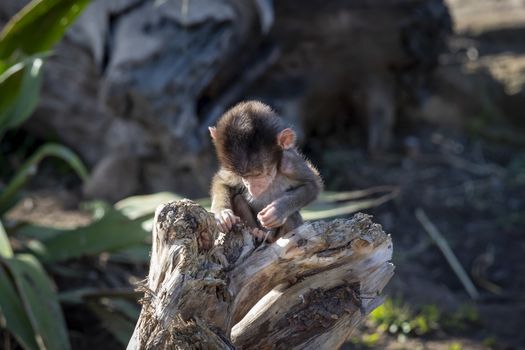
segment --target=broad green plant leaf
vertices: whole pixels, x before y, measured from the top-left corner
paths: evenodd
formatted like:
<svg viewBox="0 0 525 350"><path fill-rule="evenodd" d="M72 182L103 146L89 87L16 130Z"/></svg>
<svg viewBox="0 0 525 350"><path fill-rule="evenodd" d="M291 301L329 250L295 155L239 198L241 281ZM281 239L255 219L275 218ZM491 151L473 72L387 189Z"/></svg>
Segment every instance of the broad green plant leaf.
<svg viewBox="0 0 525 350"><path fill-rule="evenodd" d="M6 258L10 258L13 257L13 251L10 244L9 240L2 223L0 219L0 257Z"/></svg>
<svg viewBox="0 0 525 350"><path fill-rule="evenodd" d="M0 34L0 60L8 60L14 53L19 52L26 55L32 55L39 52L48 51L61 39L66 30L89 3L89 0L33 0L27 5L8 22Z"/></svg>
<svg viewBox="0 0 525 350"><path fill-rule="evenodd" d="M9 67L10 69L10 66L13 66L7 62L0 60L0 75L4 73Z"/></svg>
<svg viewBox="0 0 525 350"><path fill-rule="evenodd" d="M0 137L7 129L16 127L23 123L32 113L37 105L42 82L42 76L43 59L39 57L34 57L25 60L12 66L0 76Z"/></svg>
<svg viewBox="0 0 525 350"><path fill-rule="evenodd" d="M142 229L140 220L131 220L117 210L105 203L98 202L93 204L96 221L89 225L71 230L64 230L48 239L40 241L32 241L29 245L30 249L44 262L56 262L88 255L95 255L104 252L116 251L122 249L142 243L150 234L146 231Z"/></svg>
<svg viewBox="0 0 525 350"><path fill-rule="evenodd" d="M3 264L12 276L26 313L34 331L37 344L40 349L62 349L66 350L70 349L70 345L65 321L58 301L58 297L53 283L39 262L33 255L27 254L22 254L10 259L2 259Z"/></svg>
<svg viewBox="0 0 525 350"><path fill-rule="evenodd" d="M18 237L29 238L40 240L45 240L60 234L63 233L63 229L45 226L36 225L29 223L24 222L20 227L17 227L12 234Z"/></svg>
<svg viewBox="0 0 525 350"><path fill-rule="evenodd" d="M35 350L39 348L37 344L34 332L30 321L25 311L21 300L12 282L4 269L4 267L0 266L0 328L5 328L11 333L19 344L25 349Z"/></svg>
<svg viewBox="0 0 525 350"><path fill-rule="evenodd" d="M85 181L88 176L88 172L83 164L76 154L66 147L61 145L48 143L42 146L28 159L14 177L3 190L0 194L0 216L4 214L14 203L15 197L20 188L26 183L28 179L36 173L37 166L42 159L51 156L59 158L63 160Z"/></svg>
<svg viewBox="0 0 525 350"><path fill-rule="evenodd" d="M0 131L6 128L9 123L8 114L9 109L14 103L21 87L26 66L23 62L12 65L0 75Z"/></svg>
<svg viewBox="0 0 525 350"><path fill-rule="evenodd" d="M119 210L130 219L137 219L152 215L160 204L166 203L177 200L181 200L183 197L177 194L169 192L160 192L153 194L147 195L131 196L120 201L115 204L115 208Z"/></svg>
<svg viewBox="0 0 525 350"><path fill-rule="evenodd" d="M161 192L153 194L134 196L126 198L116 203L115 207L132 220L142 220L142 228L150 233L153 227L153 217L157 207L162 204L183 199L181 195L169 192ZM211 202L210 198L203 198L199 199L195 199L194 201L205 208L206 210L210 210Z"/></svg>
<svg viewBox="0 0 525 350"><path fill-rule="evenodd" d="M399 195L399 188L390 186L381 186L363 190L347 192L334 192L322 193L317 201L301 210L302 217L306 220L320 220L349 215L359 211L376 207L385 203L391 200ZM369 198L370 196L385 192L377 198ZM349 200L351 199L360 199L358 200Z"/></svg>

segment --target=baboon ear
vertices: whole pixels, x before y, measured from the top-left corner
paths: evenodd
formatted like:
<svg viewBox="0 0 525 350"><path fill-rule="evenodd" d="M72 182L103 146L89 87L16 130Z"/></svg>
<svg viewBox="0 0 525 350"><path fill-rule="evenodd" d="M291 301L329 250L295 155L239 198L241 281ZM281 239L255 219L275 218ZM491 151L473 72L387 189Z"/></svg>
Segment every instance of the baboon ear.
<svg viewBox="0 0 525 350"><path fill-rule="evenodd" d="M216 127L208 127L210 134L211 137L214 141L216 138Z"/></svg>
<svg viewBox="0 0 525 350"><path fill-rule="evenodd" d="M277 137L277 142L279 146L283 149L287 149L292 148L295 144L296 136L295 132L291 129L290 128L286 128L279 133Z"/></svg>

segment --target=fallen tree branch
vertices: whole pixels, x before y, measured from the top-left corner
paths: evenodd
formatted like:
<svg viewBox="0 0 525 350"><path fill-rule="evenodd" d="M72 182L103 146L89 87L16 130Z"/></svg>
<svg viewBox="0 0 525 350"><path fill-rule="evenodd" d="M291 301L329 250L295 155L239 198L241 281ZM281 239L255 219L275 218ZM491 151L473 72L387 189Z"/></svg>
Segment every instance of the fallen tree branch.
<svg viewBox="0 0 525 350"><path fill-rule="evenodd" d="M425 230L441 251L454 272L472 299L475 300L479 298L479 293L454 253L446 240L442 235L434 224L430 220L422 209L418 208L415 213L416 217L422 225Z"/></svg>
<svg viewBox="0 0 525 350"><path fill-rule="evenodd" d="M153 231L153 243L149 276L142 286L144 294L142 311L127 349L202 349L334 349L341 345L360 321L383 300L379 294L392 276L394 267L391 263L392 245L390 237L383 232L380 225L372 223L369 216L360 213L349 219L307 223L280 238L276 242L255 247L253 238L245 228L238 226L228 235L219 234L212 215L192 201L183 200L160 206L156 212Z"/></svg>

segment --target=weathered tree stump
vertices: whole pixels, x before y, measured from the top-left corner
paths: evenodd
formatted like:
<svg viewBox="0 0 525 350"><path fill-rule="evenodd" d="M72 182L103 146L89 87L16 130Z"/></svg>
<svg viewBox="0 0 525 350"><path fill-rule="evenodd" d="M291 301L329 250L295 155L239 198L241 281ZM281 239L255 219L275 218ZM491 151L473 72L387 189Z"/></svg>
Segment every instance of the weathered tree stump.
<svg viewBox="0 0 525 350"><path fill-rule="evenodd" d="M389 262L392 255L392 243L390 237L382 231L381 226L372 222L370 216L360 213L349 219L307 223L271 244L254 245L253 238L245 228L238 226L228 235L219 234L212 214L190 200L183 200L160 206L156 211L153 232L153 243L149 275L143 285L142 311L129 344L128 349L313 349L336 349L346 340L352 331L367 314L382 302L380 293L393 274L394 266Z"/></svg>

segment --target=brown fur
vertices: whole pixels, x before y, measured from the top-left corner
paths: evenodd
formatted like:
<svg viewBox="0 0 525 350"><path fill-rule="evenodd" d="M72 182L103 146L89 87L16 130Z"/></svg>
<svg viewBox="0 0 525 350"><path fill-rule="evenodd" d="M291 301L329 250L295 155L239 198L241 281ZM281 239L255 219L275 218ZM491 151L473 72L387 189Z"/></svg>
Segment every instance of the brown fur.
<svg viewBox="0 0 525 350"><path fill-rule="evenodd" d="M257 219L257 214L271 204L276 208L278 219L285 223L271 232L275 238L299 226L303 221L298 211L317 197L322 188L322 181L316 169L294 148L283 150L278 144L278 134L286 128L280 117L264 104L252 101L240 103L224 114L217 124L214 141L221 168L213 178L211 191L212 201L212 212L217 214L226 209L230 209L249 226L255 228L262 228ZM250 197L242 181L242 177L261 170L276 165L277 173L273 181L265 192L257 198Z"/></svg>

